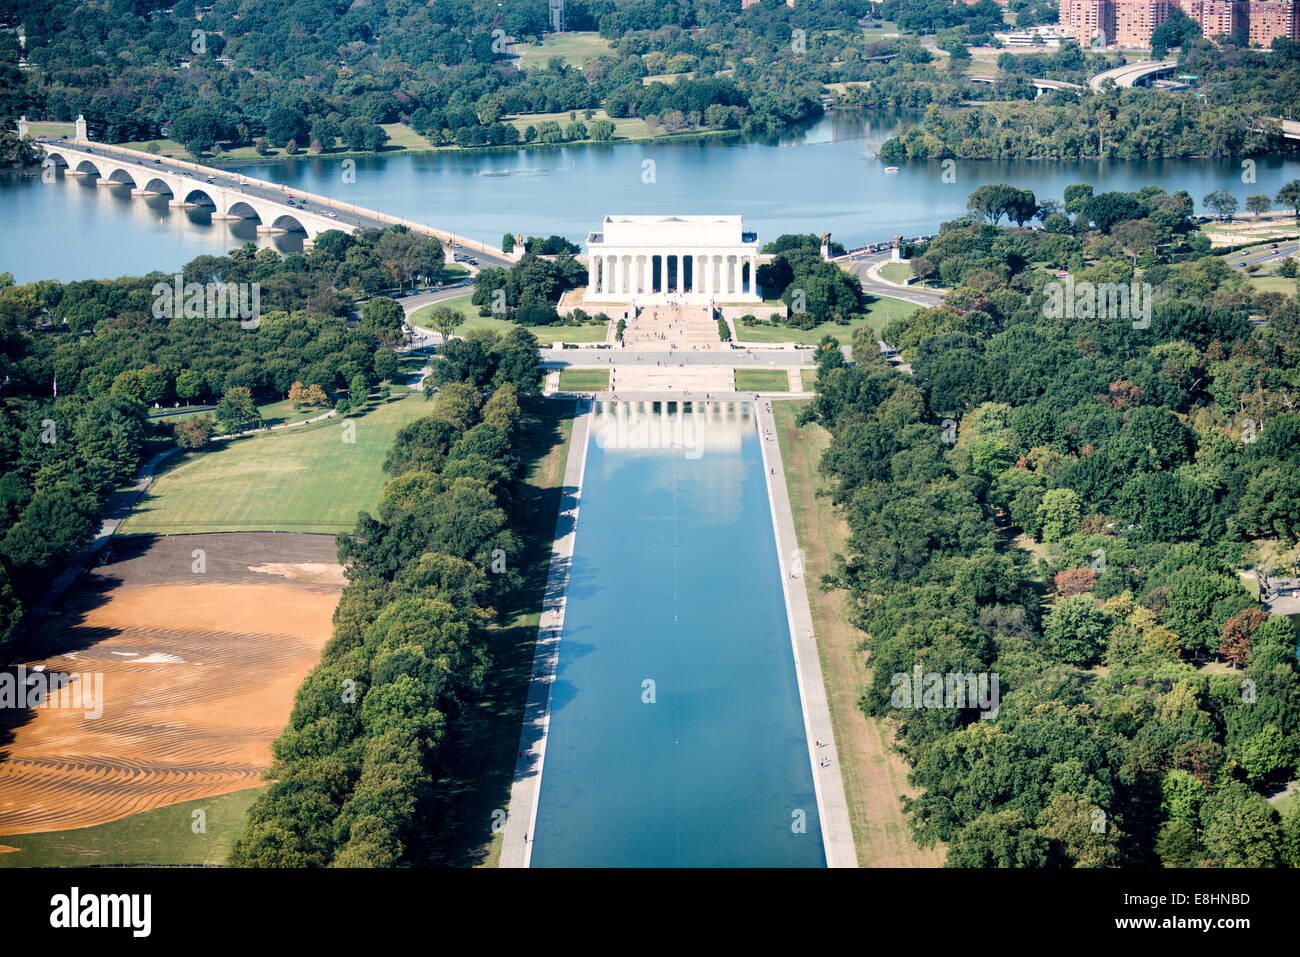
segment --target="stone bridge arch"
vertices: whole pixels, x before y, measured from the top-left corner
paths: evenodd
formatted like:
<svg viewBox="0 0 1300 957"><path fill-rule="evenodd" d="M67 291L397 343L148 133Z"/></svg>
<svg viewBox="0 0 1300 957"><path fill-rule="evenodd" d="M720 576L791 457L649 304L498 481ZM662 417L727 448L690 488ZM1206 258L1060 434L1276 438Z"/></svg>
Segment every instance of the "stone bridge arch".
<svg viewBox="0 0 1300 957"><path fill-rule="evenodd" d="M76 160L75 165L69 163L69 171L77 175L91 175L102 178L102 171L99 163L87 157L80 157L80 158L73 156Z"/></svg>
<svg viewBox="0 0 1300 957"><path fill-rule="evenodd" d="M209 191L197 186L187 190L183 188L179 191L173 191L174 196L179 197L180 205L205 208L216 211L220 208Z"/></svg>
<svg viewBox="0 0 1300 957"><path fill-rule="evenodd" d="M133 189L138 186L138 174L125 166L116 165L108 170L107 176L101 176L101 182L108 184L130 185Z"/></svg>
<svg viewBox="0 0 1300 957"><path fill-rule="evenodd" d="M309 232L300 220L295 216L289 213L281 213L273 218L271 222L267 223L264 217L263 222L264 226L268 224L273 231L298 232L305 234Z"/></svg>

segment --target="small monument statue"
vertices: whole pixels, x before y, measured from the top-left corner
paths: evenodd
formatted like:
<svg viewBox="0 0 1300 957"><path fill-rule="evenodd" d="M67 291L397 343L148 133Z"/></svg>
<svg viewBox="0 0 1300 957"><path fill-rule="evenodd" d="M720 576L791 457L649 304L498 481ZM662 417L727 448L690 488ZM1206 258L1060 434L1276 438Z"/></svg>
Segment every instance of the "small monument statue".
<svg viewBox="0 0 1300 957"><path fill-rule="evenodd" d="M86 120L83 115L79 115L76 121L75 132L75 141L79 143L84 143L89 142Z"/></svg>
<svg viewBox="0 0 1300 957"><path fill-rule="evenodd" d="M831 232L823 232L821 240L821 259L828 261L831 259L830 248L830 242Z"/></svg>
<svg viewBox="0 0 1300 957"><path fill-rule="evenodd" d="M23 114L18 121L18 135L20 139L25 138L28 134L28 118Z"/></svg>

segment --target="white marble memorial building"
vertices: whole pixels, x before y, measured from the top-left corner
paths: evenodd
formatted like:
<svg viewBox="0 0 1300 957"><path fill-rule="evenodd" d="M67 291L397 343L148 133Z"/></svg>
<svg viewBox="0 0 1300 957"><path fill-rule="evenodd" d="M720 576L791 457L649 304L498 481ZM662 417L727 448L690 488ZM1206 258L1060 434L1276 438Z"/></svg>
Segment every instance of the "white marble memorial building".
<svg viewBox="0 0 1300 957"><path fill-rule="evenodd" d="M674 303L697 305L758 302L761 298L754 279L758 263L759 245L756 232L745 232L740 215L605 216L601 230L587 235L588 283L584 301L645 304Z"/></svg>

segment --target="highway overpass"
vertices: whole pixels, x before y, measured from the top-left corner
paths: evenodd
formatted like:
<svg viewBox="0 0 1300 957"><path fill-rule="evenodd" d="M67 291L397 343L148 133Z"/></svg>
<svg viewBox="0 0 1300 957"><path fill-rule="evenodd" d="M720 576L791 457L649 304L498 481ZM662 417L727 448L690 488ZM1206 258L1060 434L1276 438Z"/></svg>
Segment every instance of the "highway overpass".
<svg viewBox="0 0 1300 957"><path fill-rule="evenodd" d="M1105 79L1112 79L1117 86L1129 88L1140 85L1149 85L1151 80L1170 73L1177 68L1177 60L1170 59L1158 61L1129 64L1103 71L1089 78L1088 83L1092 90L1099 91Z"/></svg>
<svg viewBox="0 0 1300 957"><path fill-rule="evenodd" d="M1078 89L1084 89L1081 85L1068 82L1039 78L1031 78L1030 82L1041 92L1045 90ZM979 74L971 74L966 77L970 82L993 83L1000 79L1010 79L1013 75L998 76Z"/></svg>

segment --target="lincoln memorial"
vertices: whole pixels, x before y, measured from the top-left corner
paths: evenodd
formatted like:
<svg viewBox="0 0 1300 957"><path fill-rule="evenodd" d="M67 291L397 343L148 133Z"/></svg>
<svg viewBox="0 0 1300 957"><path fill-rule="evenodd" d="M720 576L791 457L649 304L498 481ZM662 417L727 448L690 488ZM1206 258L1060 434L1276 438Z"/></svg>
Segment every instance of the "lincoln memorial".
<svg viewBox="0 0 1300 957"><path fill-rule="evenodd" d="M745 231L740 215L684 215L680 216L605 216L600 230L587 235L588 283L584 301L637 304L676 303L696 305L761 302L755 278L759 252L757 233Z"/></svg>

